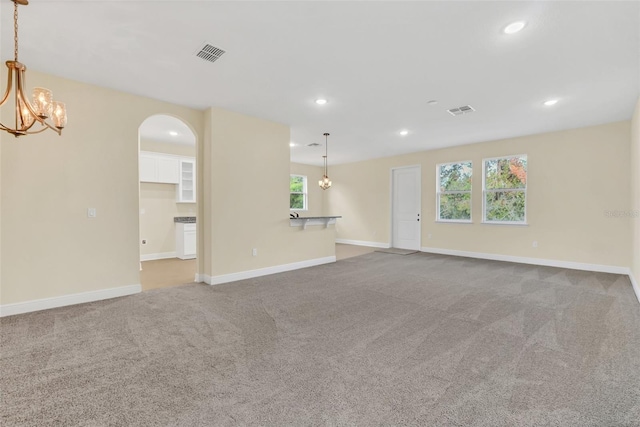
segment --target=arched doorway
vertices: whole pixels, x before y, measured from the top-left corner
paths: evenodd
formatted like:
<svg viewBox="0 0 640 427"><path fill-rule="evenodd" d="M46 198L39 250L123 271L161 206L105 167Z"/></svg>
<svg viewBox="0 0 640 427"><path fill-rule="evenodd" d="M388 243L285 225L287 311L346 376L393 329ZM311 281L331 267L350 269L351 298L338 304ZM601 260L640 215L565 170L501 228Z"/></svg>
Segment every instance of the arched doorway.
<svg viewBox="0 0 640 427"><path fill-rule="evenodd" d="M139 214L141 283L143 291L194 282L197 270L197 193L197 140L196 135L187 123L174 116L159 114L147 118L139 127Z"/></svg>

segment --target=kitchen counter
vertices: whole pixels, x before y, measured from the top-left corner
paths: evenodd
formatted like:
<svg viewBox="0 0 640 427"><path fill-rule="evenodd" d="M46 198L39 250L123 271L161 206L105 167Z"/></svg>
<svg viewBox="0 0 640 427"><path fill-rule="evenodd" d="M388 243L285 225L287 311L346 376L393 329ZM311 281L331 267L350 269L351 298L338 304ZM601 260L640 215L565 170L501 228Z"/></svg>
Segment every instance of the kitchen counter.
<svg viewBox="0 0 640 427"><path fill-rule="evenodd" d="M307 225L322 225L326 228L331 224L335 224L337 219L343 217L339 216L315 216L311 217L296 217L294 218L290 217L290 226L300 226L303 230L306 229Z"/></svg>
<svg viewBox="0 0 640 427"><path fill-rule="evenodd" d="M196 223L196 217L174 217L174 222L177 223Z"/></svg>

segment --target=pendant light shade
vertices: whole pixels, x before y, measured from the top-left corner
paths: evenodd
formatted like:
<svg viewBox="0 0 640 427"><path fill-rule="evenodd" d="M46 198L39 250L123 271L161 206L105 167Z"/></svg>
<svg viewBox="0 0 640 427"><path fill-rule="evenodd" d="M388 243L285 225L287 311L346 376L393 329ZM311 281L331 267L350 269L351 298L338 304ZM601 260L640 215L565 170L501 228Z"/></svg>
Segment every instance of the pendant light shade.
<svg viewBox="0 0 640 427"><path fill-rule="evenodd" d="M319 186L324 190L331 188L332 183L328 176L328 165L327 161L328 153L328 139L329 133L324 133L325 139L325 155L323 156L324 164L324 173L323 177L319 181Z"/></svg>

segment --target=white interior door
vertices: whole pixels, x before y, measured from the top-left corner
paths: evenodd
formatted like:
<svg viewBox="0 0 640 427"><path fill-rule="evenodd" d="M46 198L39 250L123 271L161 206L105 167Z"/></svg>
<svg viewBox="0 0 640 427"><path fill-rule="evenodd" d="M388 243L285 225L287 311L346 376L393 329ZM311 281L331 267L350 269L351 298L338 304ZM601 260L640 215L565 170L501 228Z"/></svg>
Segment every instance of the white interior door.
<svg viewBox="0 0 640 427"><path fill-rule="evenodd" d="M420 176L421 172L419 166L392 169L392 246L396 248L415 250L420 250L420 242L421 228L420 224L421 200Z"/></svg>

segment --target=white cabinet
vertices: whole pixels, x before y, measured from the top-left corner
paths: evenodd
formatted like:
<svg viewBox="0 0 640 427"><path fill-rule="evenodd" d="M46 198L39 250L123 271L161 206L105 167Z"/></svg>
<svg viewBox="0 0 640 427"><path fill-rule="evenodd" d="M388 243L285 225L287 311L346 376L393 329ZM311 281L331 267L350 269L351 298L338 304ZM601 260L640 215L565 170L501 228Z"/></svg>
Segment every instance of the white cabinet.
<svg viewBox="0 0 640 427"><path fill-rule="evenodd" d="M196 258L196 223L176 223L176 249L177 257L181 259L192 259Z"/></svg>
<svg viewBox="0 0 640 427"><path fill-rule="evenodd" d="M180 175L179 172L179 158L173 156L165 155L158 153L144 152L140 152L139 163L139 176L141 182L166 183L173 184L178 184Z"/></svg>
<svg viewBox="0 0 640 427"><path fill-rule="evenodd" d="M177 159L172 158L158 157L158 182L165 183L177 184L179 181L179 164Z"/></svg>
<svg viewBox="0 0 640 427"><path fill-rule="evenodd" d="M180 159L179 164L179 180L177 192L177 201L181 203L196 203L196 166L195 159Z"/></svg>

